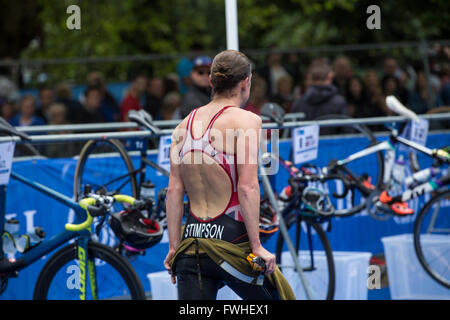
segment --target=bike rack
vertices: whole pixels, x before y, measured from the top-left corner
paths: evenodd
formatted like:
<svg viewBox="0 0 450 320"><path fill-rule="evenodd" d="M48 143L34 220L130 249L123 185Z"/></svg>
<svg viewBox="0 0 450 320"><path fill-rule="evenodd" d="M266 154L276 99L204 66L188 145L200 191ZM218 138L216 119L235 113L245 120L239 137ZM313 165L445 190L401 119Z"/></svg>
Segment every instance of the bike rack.
<svg viewBox="0 0 450 320"><path fill-rule="evenodd" d="M46 132L69 131L100 131L96 133L45 134L30 136L31 141L22 141L17 137L0 136L0 142L5 142L14 141L19 144L24 143L37 144L57 142L78 141L85 141L93 139L99 140L108 139L139 138L153 138L172 134L173 129L161 129L161 133L155 134L147 131L105 132L100 132L106 128L109 130L131 128L138 128L138 124L131 122L126 122L122 123L100 123L88 124L58 125L27 127L15 127L18 131L31 133ZM347 119L336 119L312 121L290 121L280 125L274 122L267 123L263 123L262 129L285 129L317 124L321 127L332 127L350 125L371 125L389 123L393 123L409 121L411 119L401 116L391 116L389 117L357 118ZM431 120L446 120L450 119L450 112L445 113L419 115L420 118ZM159 127L175 126L181 121L177 120L168 120L166 121L154 121L154 124Z"/></svg>
<svg viewBox="0 0 450 320"><path fill-rule="evenodd" d="M19 144L26 143L34 144L78 141L115 139L134 138L140 138L149 139L172 134L173 128L161 129L159 133L152 133L146 130L139 131L83 133L36 135L30 136L31 141L23 141L17 137L4 136L0 137L0 143L5 142L14 141ZM370 125L388 123L393 123L409 121L409 118L401 116L343 119L336 119L313 121L295 121L300 115L296 114L284 117L293 120L284 123L281 125L274 122L268 123L263 123L262 129L285 129L317 124L321 127L333 127L347 125ZM287 228L277 205L274 192L261 160L259 163L263 189L267 194L270 202L279 218L279 224L281 233L284 239L294 261L296 270L303 285L307 298L312 299L311 291L309 287L297 258L297 255L291 240L290 240ZM17 127L17 131L32 133L47 132L70 131L102 131L106 127L110 130L117 130L131 128L139 128L139 125L133 122L127 122L125 123L106 123L83 124L24 127ZM420 118L431 120L445 120L450 119L450 112L445 113L419 115ZM153 124L159 127L170 127L175 126L181 121L177 120L170 120L166 121L154 121Z"/></svg>
<svg viewBox="0 0 450 320"><path fill-rule="evenodd" d="M287 227L279 209L275 196L274 192L267 175L266 170L262 163L263 163L259 158L259 167L261 174L261 178L264 192L267 193L269 200L277 215L279 219L279 224L281 233L287 246L295 265L296 271L299 276L300 280L303 285L307 299L310 300L313 298L308 284L304 275L296 254L295 249L291 240L289 236Z"/></svg>

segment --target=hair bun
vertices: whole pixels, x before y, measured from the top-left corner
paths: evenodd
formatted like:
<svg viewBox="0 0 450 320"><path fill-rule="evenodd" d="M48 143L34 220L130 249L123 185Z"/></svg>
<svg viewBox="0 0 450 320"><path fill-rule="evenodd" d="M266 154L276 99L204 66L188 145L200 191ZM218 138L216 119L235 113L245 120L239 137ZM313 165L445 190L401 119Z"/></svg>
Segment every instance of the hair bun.
<svg viewBox="0 0 450 320"><path fill-rule="evenodd" d="M219 71L215 71L217 72L214 72L214 74L216 77L225 78L223 79L228 79L229 77L229 76Z"/></svg>

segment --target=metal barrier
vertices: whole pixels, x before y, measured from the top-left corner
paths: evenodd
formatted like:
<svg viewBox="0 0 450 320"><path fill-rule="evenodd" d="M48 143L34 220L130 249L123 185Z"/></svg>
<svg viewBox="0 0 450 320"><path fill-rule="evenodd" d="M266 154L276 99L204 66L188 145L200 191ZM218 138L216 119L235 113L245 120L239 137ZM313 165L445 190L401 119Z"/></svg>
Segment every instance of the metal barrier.
<svg viewBox="0 0 450 320"><path fill-rule="evenodd" d="M22 141L19 137L0 137L0 142L15 141L18 143L26 143L37 144L76 141L85 141L93 139L97 140L112 139L135 138L153 138L172 134L173 128L168 129L163 129L157 134L146 131L107 132L89 133L58 134L38 135L30 136L31 142ZM331 127L362 124L367 125L402 122L408 121L411 119L401 116L391 116L387 117L360 118L311 121L289 121L281 125L273 122L269 123L263 123L262 129L281 129L294 128L313 124L317 124L322 127ZM17 127L18 130L25 132L51 132L66 130L89 131L100 131L105 129L105 125L109 129L139 128L136 123L100 123L98 124L70 125L58 126L41 126L34 131L32 127ZM436 120L450 120L450 112L445 113L420 115L420 117L431 121ZM154 124L160 126L169 125L169 123L155 121ZM171 122L170 124L176 124Z"/></svg>
<svg viewBox="0 0 450 320"><path fill-rule="evenodd" d="M76 132L79 131L101 131L105 129L105 125L110 130L133 129L140 127L137 123L133 122L114 122L112 123L102 123L80 124L54 125L30 126L23 126L15 128L19 131L27 133L51 132L66 131ZM182 120L157 120L152 122L156 127L161 128L173 128L177 126ZM300 120L304 118L304 113L291 113L285 115L283 119L293 121ZM269 120L266 116L261 116L263 121Z"/></svg>

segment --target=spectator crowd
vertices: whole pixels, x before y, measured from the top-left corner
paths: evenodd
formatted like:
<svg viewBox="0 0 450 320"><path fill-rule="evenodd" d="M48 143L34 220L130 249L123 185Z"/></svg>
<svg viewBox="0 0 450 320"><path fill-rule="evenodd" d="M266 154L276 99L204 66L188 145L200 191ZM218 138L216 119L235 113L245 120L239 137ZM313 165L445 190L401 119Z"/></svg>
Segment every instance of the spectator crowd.
<svg viewBox="0 0 450 320"><path fill-rule="evenodd" d="M254 67L250 97L245 108L257 114L266 102L275 102L284 108L287 113L300 112L305 113L305 120L313 120L325 115L338 114L358 118L382 116L388 116L392 114L385 104L385 96L394 95L409 108L419 114L444 111L450 106L450 47L435 45L429 55L429 78L422 68L403 65L393 57L387 57L383 60L381 69L359 70L347 56L339 55L331 61L325 57L314 58L305 69L301 63L299 55L294 53L283 54L273 51L267 55L264 65ZM86 88L80 96L74 98L70 87L63 82L53 87L45 85L39 87L37 97L27 94L21 96L12 81L0 73L0 116L15 126L24 126L49 124L92 123L122 121L128 121L127 113L131 110L145 109L156 120L182 119L188 115L192 110L209 102L211 98L209 78L211 58L200 54L194 57L186 57L180 60L174 72L165 77L150 77L144 73L139 73L133 76L121 101L117 101L108 89L106 81L101 73L95 71L88 74L86 81Z"/></svg>

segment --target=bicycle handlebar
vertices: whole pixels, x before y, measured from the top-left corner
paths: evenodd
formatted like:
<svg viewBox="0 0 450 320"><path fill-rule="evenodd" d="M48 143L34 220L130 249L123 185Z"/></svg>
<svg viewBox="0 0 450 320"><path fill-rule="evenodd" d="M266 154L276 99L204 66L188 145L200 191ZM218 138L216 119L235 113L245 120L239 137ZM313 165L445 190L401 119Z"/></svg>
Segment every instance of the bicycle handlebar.
<svg viewBox="0 0 450 320"><path fill-rule="evenodd" d="M87 216L87 218L83 223L79 224L69 224L69 223L65 225L65 229L69 231L75 231L73 232L84 230L82 229L87 229L92 223L93 222L93 218L90 213L89 208L90 206L94 206L96 204L97 200L93 198L86 198L81 200L79 204L82 208L86 210Z"/></svg>
<svg viewBox="0 0 450 320"><path fill-rule="evenodd" d="M416 113L409 109L404 106L395 96L391 95L386 97L386 104L390 110L398 114L406 117L416 122L419 122L419 118Z"/></svg>
<svg viewBox="0 0 450 320"><path fill-rule="evenodd" d="M436 149L432 151L435 157L443 161L443 162L450 163L450 153L447 151L443 149Z"/></svg>
<svg viewBox="0 0 450 320"><path fill-rule="evenodd" d="M112 203L107 204L97 198L92 197L88 197L83 199L79 203L80 207L86 211L87 217L85 221L79 224L66 224L65 227L66 230L76 232L81 231L90 227L93 221L93 217L100 216L106 213L109 209L109 207ZM145 205L145 201L138 200L133 197L119 194L112 197L114 202L126 203L140 208L141 206ZM100 195L100 199L107 198Z"/></svg>

